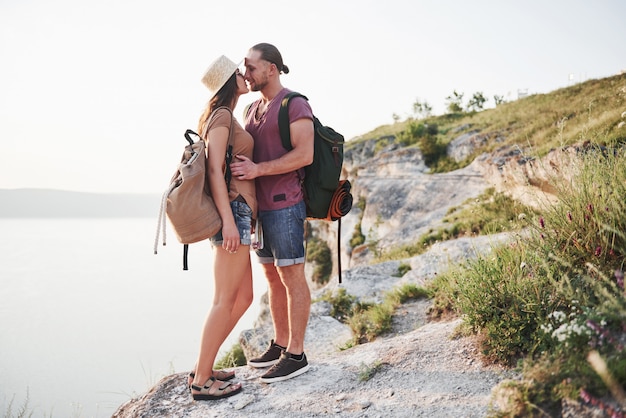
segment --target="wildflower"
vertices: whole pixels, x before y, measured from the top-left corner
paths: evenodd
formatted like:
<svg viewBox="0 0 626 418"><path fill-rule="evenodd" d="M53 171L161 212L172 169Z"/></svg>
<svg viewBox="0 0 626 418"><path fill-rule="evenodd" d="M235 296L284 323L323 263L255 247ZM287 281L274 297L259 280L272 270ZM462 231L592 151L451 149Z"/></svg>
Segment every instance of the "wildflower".
<svg viewBox="0 0 626 418"><path fill-rule="evenodd" d="M597 257L601 255L602 251L601 247L599 246L597 246L595 250L594 255Z"/></svg>
<svg viewBox="0 0 626 418"><path fill-rule="evenodd" d="M584 402L589 403L590 403L592 397L591 396L588 392L581 388L580 391L580 396L583 400Z"/></svg>
<svg viewBox="0 0 626 418"><path fill-rule="evenodd" d="M603 330L601 326L599 325L594 321L590 319L586 321L586 323L589 328L590 328L597 333L595 334L601 335L603 334Z"/></svg>
<svg viewBox="0 0 626 418"><path fill-rule="evenodd" d="M540 327L540 328L543 332L547 334L551 334L553 332L553 328L552 325L548 324L542 324Z"/></svg>
<svg viewBox="0 0 626 418"><path fill-rule="evenodd" d="M539 220L539 224L542 229L546 228L545 227L545 222L542 216L541 218L540 216Z"/></svg>
<svg viewBox="0 0 626 418"><path fill-rule="evenodd" d="M552 318L556 320L556 321L563 322L566 318L566 316L564 312L560 311L554 311L547 316L550 318Z"/></svg>
<svg viewBox="0 0 626 418"><path fill-rule="evenodd" d="M568 212L567 215L567 219L570 221L568 222L572 222L572 216L571 212Z"/></svg>
<svg viewBox="0 0 626 418"><path fill-rule="evenodd" d="M614 274L616 279L616 282L619 288L623 290L624 290L624 273L621 269L617 269Z"/></svg>
<svg viewBox="0 0 626 418"><path fill-rule="evenodd" d="M518 220L524 220L526 218L526 214L524 213L520 213L518 216Z"/></svg>
<svg viewBox="0 0 626 418"><path fill-rule="evenodd" d="M520 269L524 269L527 265L525 262L521 262L520 267Z"/></svg>
<svg viewBox="0 0 626 418"><path fill-rule="evenodd" d="M587 210L591 213L593 213L593 206L590 202L587 206Z"/></svg>

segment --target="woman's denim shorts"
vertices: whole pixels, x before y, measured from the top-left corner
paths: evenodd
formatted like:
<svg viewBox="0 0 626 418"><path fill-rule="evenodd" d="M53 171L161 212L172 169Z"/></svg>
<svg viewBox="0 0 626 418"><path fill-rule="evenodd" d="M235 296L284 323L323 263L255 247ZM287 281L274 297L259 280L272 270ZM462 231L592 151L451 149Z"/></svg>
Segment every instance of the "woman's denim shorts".
<svg viewBox="0 0 626 418"><path fill-rule="evenodd" d="M252 215L252 211L246 202L243 202L238 200L230 201L230 204L240 236L240 241L242 245L251 245L251 235ZM210 238L211 243L215 246L221 246L223 242L222 230L220 230L217 234Z"/></svg>
<svg viewBox="0 0 626 418"><path fill-rule="evenodd" d="M263 264L273 263L279 267L288 266L296 264L304 263L305 259L304 240L304 223L306 219L306 208L305 204L302 200L301 202L289 207L281 209L268 211L259 211L258 217L263 229L263 237L264 245L262 249L256 250L259 261Z"/></svg>

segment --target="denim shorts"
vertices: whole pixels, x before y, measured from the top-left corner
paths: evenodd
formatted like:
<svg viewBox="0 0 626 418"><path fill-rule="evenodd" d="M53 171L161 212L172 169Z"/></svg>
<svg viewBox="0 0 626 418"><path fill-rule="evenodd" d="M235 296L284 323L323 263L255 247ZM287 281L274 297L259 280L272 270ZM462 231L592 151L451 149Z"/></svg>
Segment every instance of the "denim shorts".
<svg viewBox="0 0 626 418"><path fill-rule="evenodd" d="M259 219L262 225L264 245L262 249L255 250L261 264L266 264L272 263L279 267L287 266L304 263L305 259L304 240L304 225L306 218L306 204L302 201L294 205L283 209L267 211L259 211Z"/></svg>
<svg viewBox="0 0 626 418"><path fill-rule="evenodd" d="M230 202L230 204L240 236L240 241L242 245L251 245L252 210L247 203L236 200ZM220 230L217 234L210 238L211 243L215 246L221 246L223 242L222 230Z"/></svg>

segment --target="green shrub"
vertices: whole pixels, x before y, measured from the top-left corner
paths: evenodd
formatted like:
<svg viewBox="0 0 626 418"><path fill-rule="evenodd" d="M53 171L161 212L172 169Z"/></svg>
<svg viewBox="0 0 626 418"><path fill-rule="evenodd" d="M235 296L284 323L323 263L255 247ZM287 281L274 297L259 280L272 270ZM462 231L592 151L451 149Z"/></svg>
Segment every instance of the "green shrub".
<svg viewBox="0 0 626 418"><path fill-rule="evenodd" d="M312 235L307 242L307 259L315 264L314 270L312 276L312 281L323 285L329 281L332 270L332 258L330 248L326 242Z"/></svg>
<svg viewBox="0 0 626 418"><path fill-rule="evenodd" d="M354 248L365 243L366 236L362 233L361 228L361 222L358 222L355 226L352 237L351 238L349 243L351 248Z"/></svg>
<svg viewBox="0 0 626 418"><path fill-rule="evenodd" d="M224 354L224 356L217 361L215 365L215 369L221 369L235 367L243 366L247 364L247 361L245 356L243 350L239 344L234 344L228 352Z"/></svg>
<svg viewBox="0 0 626 418"><path fill-rule="evenodd" d="M431 293L428 289L411 284L404 284L403 286L385 293L383 302L378 304L358 300L355 296L347 294L346 288L339 288L334 294L330 289L321 295L320 300L330 303L331 307L330 315L336 319L349 325L353 334L353 344L360 344L374 340L379 335L390 330L393 313L398 306L410 299L430 297Z"/></svg>
<svg viewBox="0 0 626 418"><path fill-rule="evenodd" d="M356 343L360 344L372 341L379 335L389 330L391 326L391 322L393 313L393 307L388 304L368 304L357 307L354 311L353 315L349 318L347 323L351 328Z"/></svg>
<svg viewBox="0 0 626 418"><path fill-rule="evenodd" d="M430 289L435 294L433 314L438 315L453 312L460 314L475 332L483 336L483 349L485 356L510 365L523 359L525 379L533 384L524 384L529 408L539 407L553 408L564 396L591 398L609 396L608 386L587 361L587 355L593 350L602 358L617 385L626 386L626 298L623 273L626 255L626 157L623 149L609 151L587 146L569 166L580 168L571 181L552 179L560 204L544 207L539 213L526 216L527 230L513 242L493 249L489 255L482 256L436 278ZM546 364L550 364L549 373L545 373Z"/></svg>
<svg viewBox="0 0 626 418"><path fill-rule="evenodd" d="M423 157L425 165L429 167L436 165L438 161L446 157L447 155L447 144L445 144L436 136L427 135L419 138L419 147Z"/></svg>
<svg viewBox="0 0 626 418"><path fill-rule="evenodd" d="M320 298L320 300L328 302L331 306L331 310L330 315L339 321L345 323L352 314L356 301L356 297L347 293L345 288L339 288L335 294L330 290L325 291Z"/></svg>
<svg viewBox="0 0 626 418"><path fill-rule="evenodd" d="M394 276L399 277L400 277L404 276L407 272L411 270L411 266L409 264L403 263L399 265L397 274Z"/></svg>
<svg viewBox="0 0 626 418"><path fill-rule="evenodd" d="M497 193L494 188L489 188L478 198L469 200L459 207L451 208L443 219L443 223L451 226L428 231L414 243L406 244L388 249L379 257L378 261L395 260L412 257L423 253L432 245L438 242L454 239L463 236L485 235L499 232L520 230L527 224L522 221L526 214L531 215L535 213L533 209L514 200L502 193Z"/></svg>

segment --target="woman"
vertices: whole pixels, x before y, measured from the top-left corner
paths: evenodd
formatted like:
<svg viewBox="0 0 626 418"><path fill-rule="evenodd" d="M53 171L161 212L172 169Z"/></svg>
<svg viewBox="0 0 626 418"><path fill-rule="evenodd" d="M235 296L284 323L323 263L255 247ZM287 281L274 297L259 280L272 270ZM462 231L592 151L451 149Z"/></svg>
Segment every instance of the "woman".
<svg viewBox="0 0 626 418"><path fill-rule="evenodd" d="M206 318L202 333L199 357L194 371L190 373L189 380L192 395L195 400L210 400L231 396L241 391L241 384L229 381L235 376L233 372L212 370L220 347L253 300L252 274L250 254L252 219L256 217L256 199L254 181L231 178L229 188L225 179L226 162L225 158L232 120L233 124L232 155L244 155L252 159L253 139L233 118L231 111L236 107L239 96L248 92L246 83L236 64L223 55L211 64L201 80L213 95L199 121L198 132L207 144L209 181L212 195L222 220L222 229L211 240L215 251L214 268L215 293L212 306Z"/></svg>

